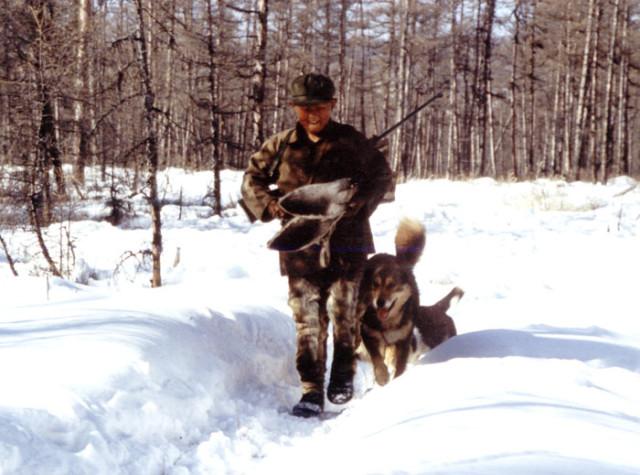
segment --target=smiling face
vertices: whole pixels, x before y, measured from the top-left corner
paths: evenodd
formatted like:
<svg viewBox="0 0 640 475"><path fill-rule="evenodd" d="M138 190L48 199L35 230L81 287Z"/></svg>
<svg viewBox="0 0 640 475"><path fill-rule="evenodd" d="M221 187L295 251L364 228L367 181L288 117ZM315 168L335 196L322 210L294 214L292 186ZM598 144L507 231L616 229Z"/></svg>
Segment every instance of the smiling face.
<svg viewBox="0 0 640 475"><path fill-rule="evenodd" d="M293 104L293 108L296 114L298 121L306 131L311 140L316 141L319 139L319 135L324 129L330 121L332 112L336 102L334 98L333 100L310 105L299 105Z"/></svg>

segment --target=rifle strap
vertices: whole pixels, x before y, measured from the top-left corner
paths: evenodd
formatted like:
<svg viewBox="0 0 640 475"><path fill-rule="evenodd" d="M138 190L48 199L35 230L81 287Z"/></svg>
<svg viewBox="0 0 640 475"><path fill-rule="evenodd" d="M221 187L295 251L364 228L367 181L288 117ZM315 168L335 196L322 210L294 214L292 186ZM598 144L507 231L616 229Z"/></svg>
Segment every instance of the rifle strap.
<svg viewBox="0 0 640 475"><path fill-rule="evenodd" d="M278 171L285 148L289 145L289 141L291 136L295 130L295 127L289 131L285 137L280 143L275 156L272 164L269 170L269 179L272 180L277 179L277 175Z"/></svg>

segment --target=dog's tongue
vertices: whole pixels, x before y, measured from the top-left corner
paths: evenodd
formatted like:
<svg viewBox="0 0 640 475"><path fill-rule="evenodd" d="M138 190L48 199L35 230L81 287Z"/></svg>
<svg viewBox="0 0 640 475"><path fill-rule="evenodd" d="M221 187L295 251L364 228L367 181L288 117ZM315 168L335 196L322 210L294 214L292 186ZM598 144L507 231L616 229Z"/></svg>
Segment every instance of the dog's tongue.
<svg viewBox="0 0 640 475"><path fill-rule="evenodd" d="M378 317L382 320L384 320L388 317L389 311L387 308L379 308L377 309L377 313Z"/></svg>

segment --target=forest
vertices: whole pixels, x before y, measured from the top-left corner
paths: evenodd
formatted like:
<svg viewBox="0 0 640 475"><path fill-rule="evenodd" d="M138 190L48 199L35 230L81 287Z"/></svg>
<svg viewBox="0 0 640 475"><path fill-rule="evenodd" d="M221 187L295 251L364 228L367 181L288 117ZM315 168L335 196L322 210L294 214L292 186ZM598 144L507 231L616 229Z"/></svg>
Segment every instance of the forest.
<svg viewBox="0 0 640 475"><path fill-rule="evenodd" d="M221 214L220 171L244 168L252 152L270 135L293 124L287 89L291 79L304 72L320 72L332 76L339 92L335 120L352 124L369 136L381 133L430 99L439 98L389 135L385 151L398 180L438 177L453 179L488 177L504 180L547 178L601 182L618 175L640 175L640 2L636 0L401 0L382 1L348 0L235 0L1 0L0 17L0 204L0 232L26 218L37 231L56 220L56 210L72 193L82 199L91 187L100 187L114 210L129 199L116 182L127 176L128 188L146 197L153 224L154 261L160 261L162 200L158 193L157 171L171 167L212 172L212 214ZM100 183L86 183L88 167L99 169ZM117 225L119 213L110 215ZM16 216L16 206L25 212Z"/></svg>

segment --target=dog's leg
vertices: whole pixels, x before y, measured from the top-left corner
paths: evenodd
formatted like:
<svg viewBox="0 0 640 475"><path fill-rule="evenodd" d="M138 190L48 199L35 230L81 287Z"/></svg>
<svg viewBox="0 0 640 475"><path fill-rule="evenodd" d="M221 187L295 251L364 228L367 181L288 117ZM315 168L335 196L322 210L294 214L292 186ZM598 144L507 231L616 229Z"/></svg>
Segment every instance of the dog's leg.
<svg viewBox="0 0 640 475"><path fill-rule="evenodd" d="M389 380L389 372L384 361L384 357L380 350L380 343L379 339L369 334L368 333L368 329L364 326L363 331L362 340L369 354L373 366L376 383L383 387Z"/></svg>
<svg viewBox="0 0 640 475"><path fill-rule="evenodd" d="M395 344L395 367L394 378L399 377L406 369L409 355L411 347L411 337L410 339L399 342Z"/></svg>

